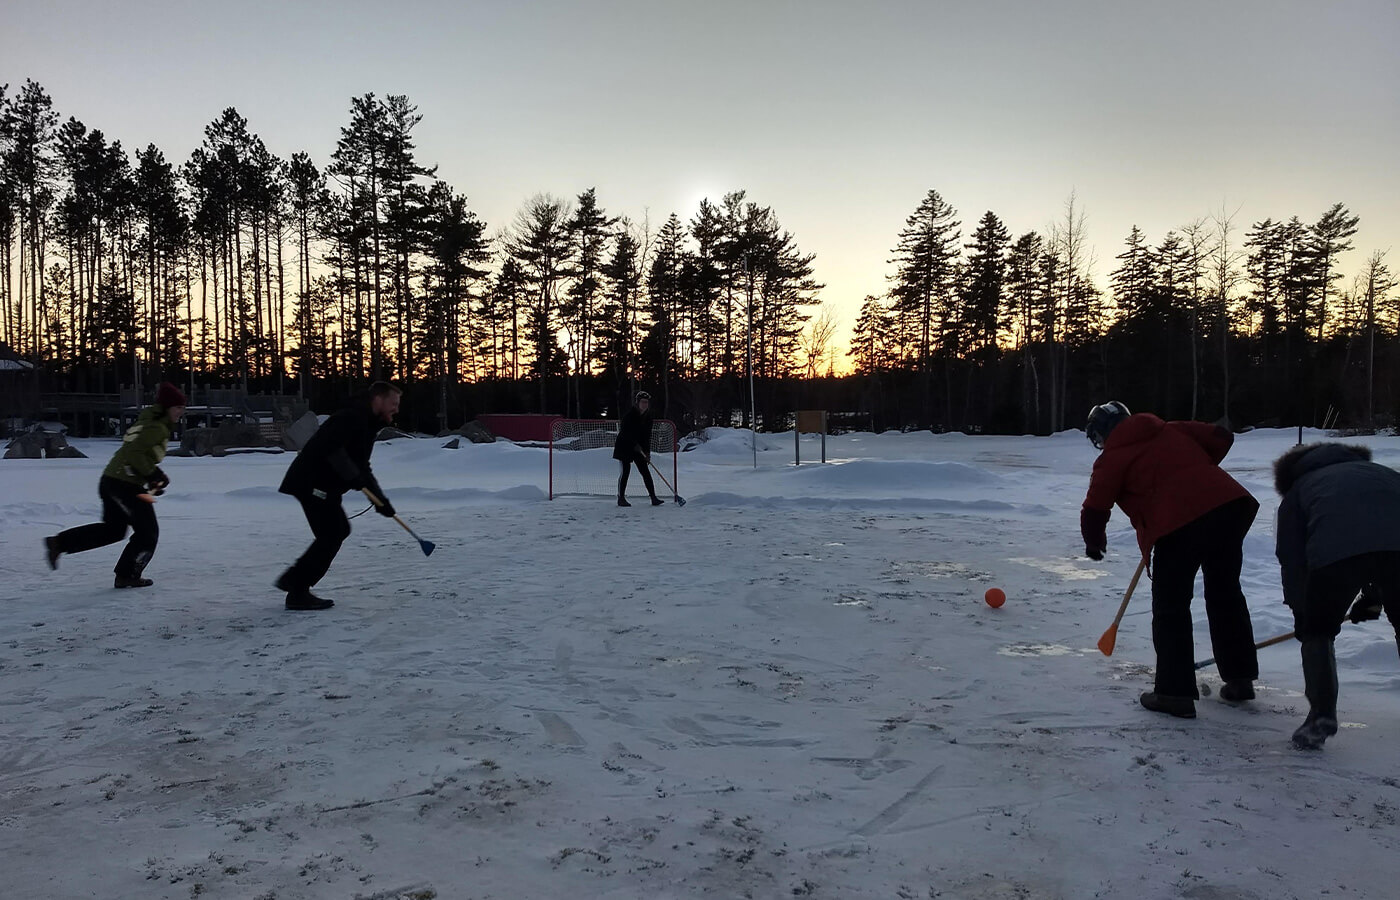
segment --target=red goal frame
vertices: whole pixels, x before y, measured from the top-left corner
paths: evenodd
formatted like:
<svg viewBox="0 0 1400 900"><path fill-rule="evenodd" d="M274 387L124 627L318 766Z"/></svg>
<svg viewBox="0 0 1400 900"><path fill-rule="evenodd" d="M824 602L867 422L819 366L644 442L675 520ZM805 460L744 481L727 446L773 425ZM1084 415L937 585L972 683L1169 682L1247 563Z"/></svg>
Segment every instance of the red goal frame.
<svg viewBox="0 0 1400 900"><path fill-rule="evenodd" d="M571 419L556 416L550 423L549 458L549 483L548 498L552 500L565 494L555 494L555 469L554 464L556 436L556 427L565 423L585 425L604 425L609 426L608 430L616 432L620 424L620 419ZM678 473L679 431L674 421L667 419L654 419L654 425L665 424L671 427L671 438L669 450L672 456L672 473L670 479L673 494L678 492ZM664 446L658 445L657 436L654 429L653 434L651 451L664 450Z"/></svg>

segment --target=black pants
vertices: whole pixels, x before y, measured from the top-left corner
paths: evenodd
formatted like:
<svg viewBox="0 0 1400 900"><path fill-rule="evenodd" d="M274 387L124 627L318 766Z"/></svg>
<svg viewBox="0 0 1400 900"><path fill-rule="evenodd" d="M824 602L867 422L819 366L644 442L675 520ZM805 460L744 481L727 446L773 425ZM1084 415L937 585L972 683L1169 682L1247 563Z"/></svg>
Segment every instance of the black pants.
<svg viewBox="0 0 1400 900"><path fill-rule="evenodd" d="M1316 638L1334 639L1340 631L1354 598L1365 588L1368 597L1380 599L1386 614L1400 640L1400 552L1379 552L1351 557L1313 571L1309 573L1303 609L1294 608L1295 630L1300 641Z"/></svg>
<svg viewBox="0 0 1400 900"><path fill-rule="evenodd" d="M643 457L634 457L630 459L619 460L621 471L618 483L618 499L625 498L626 489L630 474L630 468L635 463L645 484L650 497L655 498L656 493L648 462Z"/></svg>
<svg viewBox="0 0 1400 900"><path fill-rule="evenodd" d="M159 530L153 504L139 498L144 491L140 486L115 478L104 476L99 481L99 495L102 501L102 522L69 529L57 535L58 549L65 554L78 553L119 542L126 536L128 527L134 529L131 538L120 557L114 570L119 577L138 578L152 557L158 542Z"/></svg>
<svg viewBox="0 0 1400 900"><path fill-rule="evenodd" d="M1203 572L1206 610L1217 668L1224 681L1253 680L1259 675L1251 619L1240 584L1243 541L1259 508L1252 498L1244 497L1223 505L1158 540L1153 550L1152 629L1157 661L1155 690L1162 695L1197 698L1191 611L1196 573Z"/></svg>
<svg viewBox="0 0 1400 900"><path fill-rule="evenodd" d="M309 497L298 497L314 536L313 542L307 550L283 575L278 581L279 585L289 592L308 590L319 582L328 570L344 541L351 532L351 526L344 512L339 494L325 498Z"/></svg>

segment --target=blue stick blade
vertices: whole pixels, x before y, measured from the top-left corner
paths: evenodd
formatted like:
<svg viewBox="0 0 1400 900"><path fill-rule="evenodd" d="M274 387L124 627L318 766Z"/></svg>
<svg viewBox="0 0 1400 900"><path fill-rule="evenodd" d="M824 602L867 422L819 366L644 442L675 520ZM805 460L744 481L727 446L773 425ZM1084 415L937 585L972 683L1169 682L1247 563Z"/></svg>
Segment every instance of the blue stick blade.
<svg viewBox="0 0 1400 900"><path fill-rule="evenodd" d="M426 556L430 556L435 548L435 544L429 541L420 539L420 545L425 555Z"/></svg>

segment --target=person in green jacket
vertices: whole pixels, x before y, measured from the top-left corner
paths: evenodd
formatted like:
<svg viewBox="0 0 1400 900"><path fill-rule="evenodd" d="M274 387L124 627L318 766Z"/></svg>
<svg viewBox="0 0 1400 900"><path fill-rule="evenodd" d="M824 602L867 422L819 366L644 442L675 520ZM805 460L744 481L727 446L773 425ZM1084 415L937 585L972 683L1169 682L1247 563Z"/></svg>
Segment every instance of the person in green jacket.
<svg viewBox="0 0 1400 900"><path fill-rule="evenodd" d="M66 553L77 553L116 543L124 538L130 526L133 533L115 568L114 588L148 587L154 583L141 575L157 547L158 527L152 494L162 493L170 481L158 464L164 459L172 425L183 416L187 400L184 394L167 381L158 387L154 405L143 410L125 435L122 444L102 473L98 486L103 508L102 522L69 529L45 539L48 563L52 569L57 569L59 557Z"/></svg>

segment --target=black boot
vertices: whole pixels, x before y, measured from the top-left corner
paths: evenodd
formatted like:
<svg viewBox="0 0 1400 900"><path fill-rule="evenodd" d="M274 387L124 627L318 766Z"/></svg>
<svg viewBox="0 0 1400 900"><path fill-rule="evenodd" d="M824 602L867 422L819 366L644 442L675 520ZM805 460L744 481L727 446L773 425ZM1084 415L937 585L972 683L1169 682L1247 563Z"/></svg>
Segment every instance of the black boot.
<svg viewBox="0 0 1400 900"><path fill-rule="evenodd" d="M316 596L308 590L304 589L288 593L285 602L286 609L294 611L311 611L328 609L334 606L333 600Z"/></svg>
<svg viewBox="0 0 1400 900"><path fill-rule="evenodd" d="M632 505L622 496L617 497L617 505L620 507L629 507Z"/></svg>
<svg viewBox="0 0 1400 900"><path fill-rule="evenodd" d="M1336 734L1338 729L1336 706L1338 695L1338 683L1333 642L1331 638L1311 638L1302 642L1301 653L1306 695L1310 704L1310 711L1305 721L1292 735L1292 742L1297 749L1320 750L1327 738Z"/></svg>
<svg viewBox="0 0 1400 900"><path fill-rule="evenodd" d="M1167 713L1180 718L1195 718L1196 714L1193 697L1180 697L1161 694L1154 691L1143 693L1140 698L1141 705L1150 711Z"/></svg>
<svg viewBox="0 0 1400 900"><path fill-rule="evenodd" d="M1225 681L1220 691L1220 698L1226 702L1237 703L1256 699L1252 681L1248 680Z"/></svg>
<svg viewBox="0 0 1400 900"><path fill-rule="evenodd" d="M665 501L654 495L650 498L652 506L656 506L663 505Z"/></svg>
<svg viewBox="0 0 1400 900"><path fill-rule="evenodd" d="M58 569L58 561L62 552L59 548L59 544L57 536L51 536L44 539L48 564L52 571Z"/></svg>
<svg viewBox="0 0 1400 900"><path fill-rule="evenodd" d="M149 587L154 584L151 579L138 576L130 576L116 575L114 581L114 588L120 589Z"/></svg>

